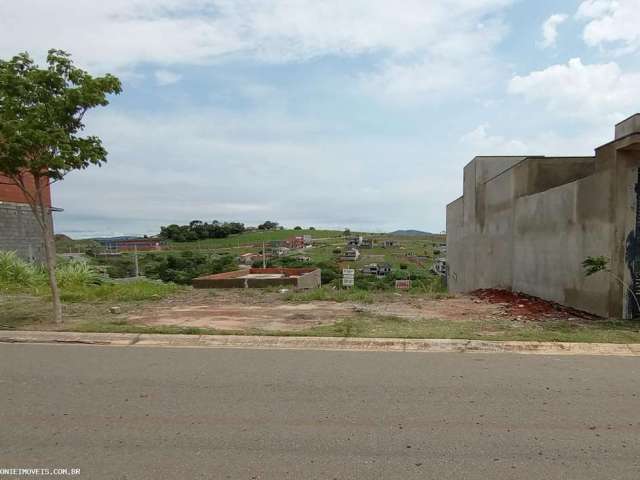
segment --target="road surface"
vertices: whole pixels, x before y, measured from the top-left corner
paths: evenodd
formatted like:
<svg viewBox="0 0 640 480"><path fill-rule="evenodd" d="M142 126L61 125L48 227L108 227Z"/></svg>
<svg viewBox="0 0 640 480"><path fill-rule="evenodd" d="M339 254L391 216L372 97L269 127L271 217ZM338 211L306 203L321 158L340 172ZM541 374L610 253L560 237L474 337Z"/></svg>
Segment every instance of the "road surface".
<svg viewBox="0 0 640 480"><path fill-rule="evenodd" d="M640 358L580 356L532 356L508 354L475 354L288 351L0 344L0 468L80 468L79 478L94 479L355 479L634 479L640 478Z"/></svg>

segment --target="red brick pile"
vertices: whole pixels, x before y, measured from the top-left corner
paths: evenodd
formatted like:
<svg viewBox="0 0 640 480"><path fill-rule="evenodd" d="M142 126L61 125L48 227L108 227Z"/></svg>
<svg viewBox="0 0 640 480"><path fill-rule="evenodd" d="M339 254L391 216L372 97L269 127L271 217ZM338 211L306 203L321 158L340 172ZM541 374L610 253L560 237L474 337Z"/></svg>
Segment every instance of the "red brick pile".
<svg viewBox="0 0 640 480"><path fill-rule="evenodd" d="M496 289L482 289L472 292L473 296L486 302L497 304L504 304L505 314L517 317L522 317L528 319L560 318L563 319L575 318L586 319L591 319L596 317L585 312L573 309L535 297L516 292Z"/></svg>

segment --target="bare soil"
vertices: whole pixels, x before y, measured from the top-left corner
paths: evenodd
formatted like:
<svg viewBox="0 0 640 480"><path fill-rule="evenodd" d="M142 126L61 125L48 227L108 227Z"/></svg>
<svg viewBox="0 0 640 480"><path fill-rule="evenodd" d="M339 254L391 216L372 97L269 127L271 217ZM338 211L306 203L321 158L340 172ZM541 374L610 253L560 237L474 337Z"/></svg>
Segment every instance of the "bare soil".
<svg viewBox="0 0 640 480"><path fill-rule="evenodd" d="M384 300L368 304L353 302L314 301L303 303L292 303L285 300L283 294L258 290L194 290L143 307L129 313L128 318L129 323L151 326L170 325L240 331L257 329L269 331L300 331L314 326L331 324L359 313L400 317L410 319L433 319L454 321L479 319L504 315L502 305L483 301L471 296L436 299L397 294L384 296Z"/></svg>

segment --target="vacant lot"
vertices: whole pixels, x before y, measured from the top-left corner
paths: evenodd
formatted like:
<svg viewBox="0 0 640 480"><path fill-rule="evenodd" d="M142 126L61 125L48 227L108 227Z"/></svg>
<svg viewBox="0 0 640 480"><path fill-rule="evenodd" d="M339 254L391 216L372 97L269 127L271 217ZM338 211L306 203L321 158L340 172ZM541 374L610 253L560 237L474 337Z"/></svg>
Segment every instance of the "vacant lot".
<svg viewBox="0 0 640 480"><path fill-rule="evenodd" d="M340 336L422 338L459 338L478 339L640 343L640 322L602 320L534 299L502 292L488 291L466 296L451 296L398 292L337 291L327 287L313 292L289 292L254 290L205 290L181 289L172 293L139 299L126 297L90 298L65 304L66 322L62 327L50 323L47 297L18 294L0 294L0 329L50 329L104 332L149 332L164 333Z"/></svg>

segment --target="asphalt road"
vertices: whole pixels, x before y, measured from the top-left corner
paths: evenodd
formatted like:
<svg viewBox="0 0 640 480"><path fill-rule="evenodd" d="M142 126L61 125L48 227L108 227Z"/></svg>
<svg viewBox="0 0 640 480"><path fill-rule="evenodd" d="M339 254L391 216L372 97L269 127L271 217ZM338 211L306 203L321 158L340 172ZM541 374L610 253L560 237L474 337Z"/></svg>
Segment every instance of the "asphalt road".
<svg viewBox="0 0 640 480"><path fill-rule="evenodd" d="M0 345L0 467L81 468L81 476L64 478L109 479L353 479L621 479L640 479L640 358L572 356L529 356L502 354L386 353L22 345Z"/></svg>

